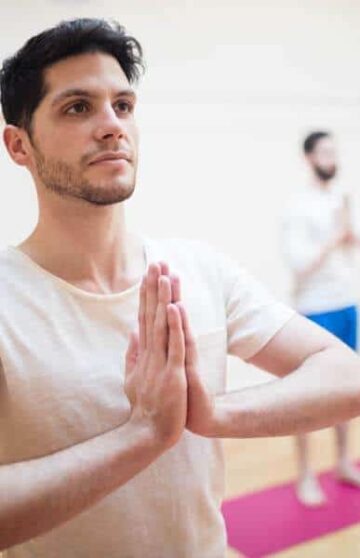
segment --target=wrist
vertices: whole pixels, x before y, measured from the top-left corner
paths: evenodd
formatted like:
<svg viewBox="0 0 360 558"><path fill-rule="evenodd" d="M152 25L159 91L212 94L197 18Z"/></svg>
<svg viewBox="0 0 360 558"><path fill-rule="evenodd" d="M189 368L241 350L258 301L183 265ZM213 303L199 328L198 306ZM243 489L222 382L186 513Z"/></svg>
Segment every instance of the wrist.
<svg viewBox="0 0 360 558"><path fill-rule="evenodd" d="M151 419L143 416L139 416L135 413L133 413L126 424L126 427L130 434L132 436L137 447L143 451L146 456L147 453L150 457L153 455L154 459L163 453L175 443L170 433L165 434L160 432Z"/></svg>
<svg viewBox="0 0 360 558"><path fill-rule="evenodd" d="M201 431L201 435L205 437L212 438L219 438L226 437L227 408L225 403L225 399L224 394L214 396L211 416L209 416L207 420L205 425L202 425Z"/></svg>
<svg viewBox="0 0 360 558"><path fill-rule="evenodd" d="M160 456L165 450L164 448L154 434L153 430L148 423L131 416L127 422L116 429L117 431L118 439L126 440L130 450L133 454L136 460L145 464L149 464Z"/></svg>

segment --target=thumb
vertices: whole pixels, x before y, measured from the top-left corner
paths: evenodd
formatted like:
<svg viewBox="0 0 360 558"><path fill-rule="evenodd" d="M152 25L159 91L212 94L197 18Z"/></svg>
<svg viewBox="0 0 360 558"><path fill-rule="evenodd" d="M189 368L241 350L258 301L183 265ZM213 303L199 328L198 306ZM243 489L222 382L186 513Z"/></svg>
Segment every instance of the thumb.
<svg viewBox="0 0 360 558"><path fill-rule="evenodd" d="M186 348L185 364L186 368L190 370L195 372L197 368L198 364L198 356L197 349L194 337L192 333L190 325L188 316L184 306L180 301L176 303L180 311L181 316L185 340L185 350Z"/></svg>
<svg viewBox="0 0 360 558"><path fill-rule="evenodd" d="M126 366L125 367L125 374L128 374L132 372L136 364L139 352L139 337L137 333L131 332L128 347L126 352L125 361Z"/></svg>
<svg viewBox="0 0 360 558"><path fill-rule="evenodd" d="M190 327L189 319L185 308L181 302L177 302L176 304L180 311L185 339L185 371L189 388L192 390L193 394L198 393L203 394L204 390L204 386L199 374L198 365L198 355L196 343Z"/></svg>

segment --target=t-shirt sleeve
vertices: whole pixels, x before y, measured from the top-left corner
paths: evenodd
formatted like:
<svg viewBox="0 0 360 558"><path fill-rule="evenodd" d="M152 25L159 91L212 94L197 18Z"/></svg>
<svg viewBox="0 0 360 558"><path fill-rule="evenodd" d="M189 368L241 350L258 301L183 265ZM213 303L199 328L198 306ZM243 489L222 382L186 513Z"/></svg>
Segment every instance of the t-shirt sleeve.
<svg viewBox="0 0 360 558"><path fill-rule="evenodd" d="M281 302L276 300L261 283L235 262L226 256L220 255L219 260L224 290L228 347L228 353L244 360L248 360L261 350L295 313L295 311Z"/></svg>

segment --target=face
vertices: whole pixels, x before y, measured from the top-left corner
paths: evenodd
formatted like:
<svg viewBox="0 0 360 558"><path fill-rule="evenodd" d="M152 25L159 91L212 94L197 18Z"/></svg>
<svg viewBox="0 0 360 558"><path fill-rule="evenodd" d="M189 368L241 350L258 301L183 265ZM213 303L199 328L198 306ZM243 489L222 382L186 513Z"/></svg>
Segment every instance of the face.
<svg viewBox="0 0 360 558"><path fill-rule="evenodd" d="M318 178L324 182L327 182L336 176L337 169L337 155L334 142L331 137L324 137L317 141L313 151L307 156L310 164Z"/></svg>
<svg viewBox="0 0 360 558"><path fill-rule="evenodd" d="M124 73L114 57L102 53L91 53L74 56L59 62L47 69L44 76L47 93L34 113L32 122L31 159L28 166L39 186L53 191L59 195L71 198L77 198L96 205L108 205L123 201L131 195L135 187L138 150L138 135L134 117L136 97Z"/></svg>

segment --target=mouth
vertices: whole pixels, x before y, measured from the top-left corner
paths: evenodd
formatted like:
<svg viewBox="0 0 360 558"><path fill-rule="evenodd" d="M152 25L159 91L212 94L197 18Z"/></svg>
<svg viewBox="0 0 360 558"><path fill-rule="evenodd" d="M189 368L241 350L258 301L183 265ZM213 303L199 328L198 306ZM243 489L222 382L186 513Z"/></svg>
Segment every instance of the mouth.
<svg viewBox="0 0 360 558"><path fill-rule="evenodd" d="M123 158L119 158L115 159L103 159L90 164L90 166L97 166L102 165L123 167L125 164L129 164L128 160L127 160Z"/></svg>
<svg viewBox="0 0 360 558"><path fill-rule="evenodd" d="M129 155L125 153L119 153L110 153L104 154L91 161L90 161L89 165L91 166L104 163L117 164L129 163L131 159Z"/></svg>

